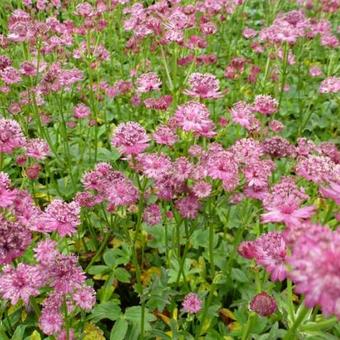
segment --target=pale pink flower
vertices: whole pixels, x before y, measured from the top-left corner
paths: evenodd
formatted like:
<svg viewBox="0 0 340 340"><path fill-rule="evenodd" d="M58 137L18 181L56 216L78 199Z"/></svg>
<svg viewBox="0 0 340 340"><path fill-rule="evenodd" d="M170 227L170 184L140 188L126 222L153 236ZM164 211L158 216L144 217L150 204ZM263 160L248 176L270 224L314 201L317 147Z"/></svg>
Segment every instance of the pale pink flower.
<svg viewBox="0 0 340 340"><path fill-rule="evenodd" d="M196 293L190 293L186 295L182 303L183 310L188 313L196 314L197 313L202 309L202 302Z"/></svg>
<svg viewBox="0 0 340 340"><path fill-rule="evenodd" d="M50 153L50 149L48 143L44 140L39 138L35 138L33 139L29 139L25 145L26 153L27 156L40 160L42 160L46 158Z"/></svg>
<svg viewBox="0 0 340 340"><path fill-rule="evenodd" d="M21 128L19 124L14 120L1 118L0 121L0 152L5 153L12 153L16 149L21 147L25 145L25 139Z"/></svg>
<svg viewBox="0 0 340 340"><path fill-rule="evenodd" d="M74 109L74 117L80 119L82 119L87 117L91 115L91 112L89 107L83 104L78 104Z"/></svg>
<svg viewBox="0 0 340 340"><path fill-rule="evenodd" d="M143 127L139 124L135 122L129 122L125 123L122 123L118 125L116 129L112 138L111 142L113 146L118 148L123 155L136 155L144 151L148 147L149 139Z"/></svg>
<svg viewBox="0 0 340 340"><path fill-rule="evenodd" d="M21 263L15 268L11 266L5 266L3 271L0 275L0 293L3 299L7 299L10 300L12 305L15 305L20 299L27 305L31 296L36 296L40 293L39 289L41 288L44 283L40 270L37 266L32 266Z"/></svg>
<svg viewBox="0 0 340 340"><path fill-rule="evenodd" d="M255 97L255 99L253 107L255 111L267 116L276 113L278 109L278 104L277 100L267 95L259 95Z"/></svg>
<svg viewBox="0 0 340 340"><path fill-rule="evenodd" d="M327 187L321 187L320 189L320 193L325 197L334 200L337 205L340 205L340 184L335 182L331 182L333 181L329 182L329 186Z"/></svg>
<svg viewBox="0 0 340 340"><path fill-rule="evenodd" d="M200 204L198 200L195 196L191 195L180 199L176 201L176 207L183 218L190 219L195 219L198 213L200 208Z"/></svg>
<svg viewBox="0 0 340 340"><path fill-rule="evenodd" d="M163 125L160 125L153 134L152 136L154 140L157 144L172 146L173 145L177 142L178 138L174 131L167 126Z"/></svg>
<svg viewBox="0 0 340 340"><path fill-rule="evenodd" d="M151 205L145 208L143 215L143 221L147 224L153 226L158 224L161 222L162 218L160 207L156 204L151 204Z"/></svg>
<svg viewBox="0 0 340 340"><path fill-rule="evenodd" d="M137 89L137 93L146 93L151 91L156 90L158 91L162 84L162 83L160 79L157 74L153 72L149 72L149 73L142 74L136 81Z"/></svg>
<svg viewBox="0 0 340 340"><path fill-rule="evenodd" d="M338 93L340 90L340 78L334 77L330 77L326 79L320 84L320 90L319 88L320 93Z"/></svg>
<svg viewBox="0 0 340 340"><path fill-rule="evenodd" d="M86 311L90 311L95 304L96 302L95 291L92 287L86 286L85 286L78 289L72 294L72 298L77 306Z"/></svg>
<svg viewBox="0 0 340 340"><path fill-rule="evenodd" d="M215 99L219 98L223 96L219 89L219 82L214 75L208 73L204 74L198 73L193 73L189 78L189 84L190 88L184 91L185 94L193 97L197 97L205 99Z"/></svg>

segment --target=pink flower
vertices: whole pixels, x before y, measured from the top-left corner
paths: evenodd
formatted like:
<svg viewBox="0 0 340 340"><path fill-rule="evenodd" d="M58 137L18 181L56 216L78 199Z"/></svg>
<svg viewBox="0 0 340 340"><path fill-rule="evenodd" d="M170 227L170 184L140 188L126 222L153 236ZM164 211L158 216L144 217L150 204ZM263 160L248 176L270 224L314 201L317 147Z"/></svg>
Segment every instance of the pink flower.
<svg viewBox="0 0 340 340"><path fill-rule="evenodd" d="M255 37L257 35L257 31L248 27L243 30L242 34L244 38L249 39Z"/></svg>
<svg viewBox="0 0 340 340"><path fill-rule="evenodd" d="M254 259L258 265L262 265L266 270L267 272L271 274L271 279L274 281L282 281L287 277L287 272L285 267L286 261L286 246L284 238L282 234L278 232L270 232L263 235L254 241L249 241L240 245L239 249L239 253L243 256L248 259Z"/></svg>
<svg viewBox="0 0 340 340"><path fill-rule="evenodd" d="M320 67L316 66L312 66L311 68L310 66L309 73L312 77L318 77L323 75L322 70L321 71Z"/></svg>
<svg viewBox="0 0 340 340"><path fill-rule="evenodd" d="M12 305L14 305L21 299L27 305L31 296L36 296L40 293L39 289L41 288L44 283L39 269L37 266L32 266L21 263L16 268L9 266L5 266L3 271L0 275L0 293L3 299L7 299L10 300Z"/></svg>
<svg viewBox="0 0 340 340"><path fill-rule="evenodd" d="M190 293L186 295L182 303L183 310L188 313L196 314L197 313L202 309L202 302L196 293Z"/></svg>
<svg viewBox="0 0 340 340"><path fill-rule="evenodd" d="M255 97L254 108L255 111L267 116L276 113L278 109L278 101L270 96L264 95L259 95Z"/></svg>
<svg viewBox="0 0 340 340"><path fill-rule="evenodd" d="M198 200L195 196L191 195L180 199L176 201L176 207L183 218L190 219L195 219L198 213L200 208L200 204Z"/></svg>
<svg viewBox="0 0 340 340"><path fill-rule="evenodd" d="M320 93L336 93L340 91L340 78L333 77L329 77L323 81L322 82L320 86Z"/></svg>
<svg viewBox="0 0 340 340"><path fill-rule="evenodd" d="M5 172L0 172L0 207L3 208L10 207L8 206L12 205L16 197L16 192L15 190L11 190L10 186L11 184L8 174L4 173Z"/></svg>
<svg viewBox="0 0 340 340"><path fill-rule="evenodd" d="M153 134L153 138L157 144L172 146L173 145L177 142L177 136L168 126L162 125L160 126L159 126Z"/></svg>
<svg viewBox="0 0 340 340"><path fill-rule="evenodd" d="M303 233L296 242L293 248L292 254L288 261L292 268L290 276L294 283L296 292L305 295L305 303L307 307L311 308L319 304L323 313L327 316L333 314L340 319L340 312L339 308L340 300L340 270L339 266L340 250L340 235L338 231L333 232L326 227L316 226Z"/></svg>
<svg viewBox="0 0 340 340"><path fill-rule="evenodd" d="M151 205L145 208L143 216L143 221L147 224L152 226L155 225L159 224L161 222L162 218L160 207L156 204L151 204Z"/></svg>
<svg viewBox="0 0 340 340"><path fill-rule="evenodd" d="M301 221L305 219L309 219L315 212L315 206L310 206L299 208L298 209L298 205L294 199L288 198L286 202L282 202L280 205L276 206L269 207L267 212L261 215L261 219L262 223L267 223L274 222L278 223L280 222L284 223L288 226L293 225L298 225Z"/></svg>
<svg viewBox="0 0 340 340"><path fill-rule="evenodd" d="M90 311L95 304L96 300L95 294L95 290L91 287L85 286L85 287L78 288L74 294L73 292L72 298L76 304L78 306L82 309L86 311Z"/></svg>
<svg viewBox="0 0 340 340"><path fill-rule="evenodd" d="M243 101L239 101L234 105L230 111L232 118L233 122L239 124L248 130L253 131L255 131L259 129L260 124L258 120L254 117L252 106L248 104Z"/></svg>
<svg viewBox="0 0 340 340"><path fill-rule="evenodd" d="M204 99L215 99L219 98L223 96L219 89L219 82L214 75L208 73L204 74L198 73L193 73L189 78L189 84L190 88L184 92L187 95L194 97L198 97Z"/></svg>
<svg viewBox="0 0 340 340"><path fill-rule="evenodd" d="M214 124L209 117L209 111L205 105L197 102L189 102L178 107L172 119L176 126L177 126L188 132L190 131L199 136L203 136L209 138L215 135L214 128Z"/></svg>
<svg viewBox="0 0 340 340"><path fill-rule="evenodd" d="M277 308L277 305L275 299L271 296L266 293L267 292L262 292L258 294L252 299L252 300L250 304L250 310L251 310L257 313L258 315L263 316L269 316L276 312Z"/></svg>
<svg viewBox="0 0 340 340"><path fill-rule="evenodd" d="M211 184L204 181L200 181L200 182L195 183L192 188L192 190L196 197L201 198L205 198L209 196L211 192L212 188Z"/></svg>
<svg viewBox="0 0 340 340"><path fill-rule="evenodd" d="M6 219L0 214L0 264L7 264L16 258L22 255L27 248L31 242L31 232L23 225L17 221L10 221Z"/></svg>
<svg viewBox="0 0 340 340"><path fill-rule="evenodd" d="M16 149L21 147L25 145L25 139L20 126L15 120L7 119L0 119L0 152L5 153L12 153Z"/></svg>
<svg viewBox="0 0 340 340"><path fill-rule="evenodd" d="M10 66L9 66L4 69L5 70L0 70L0 76L1 78L6 84L11 85L17 83L21 81L21 77L19 72L14 68Z"/></svg>
<svg viewBox="0 0 340 340"><path fill-rule="evenodd" d="M172 102L172 96L168 95L157 98L148 98L144 100L144 104L146 108L150 109L159 110L163 110L163 111L167 110L170 105Z"/></svg>
<svg viewBox="0 0 340 340"><path fill-rule="evenodd" d="M39 326L44 333L48 335L53 335L59 333L62 329L63 323L63 319L62 315L59 311L55 310L46 309L45 311L43 308L43 311L40 317L39 322Z"/></svg>
<svg viewBox="0 0 340 340"><path fill-rule="evenodd" d="M35 255L36 260L43 266L49 266L53 265L59 253L57 249L57 244L54 240L46 239L48 240L40 241L34 249Z"/></svg>
<svg viewBox="0 0 340 340"><path fill-rule="evenodd" d="M37 230L47 232L56 231L62 236L70 235L74 233L77 227L80 223L80 208L77 202L73 202L67 203L59 199L54 199L48 206L42 216L38 219L37 224Z"/></svg>
<svg viewBox="0 0 340 340"><path fill-rule="evenodd" d="M138 191L134 185L129 179L123 177L116 180L109 184L105 192L104 193L110 205L109 210L114 209L119 206L125 206L133 204L137 202L139 197Z"/></svg>
<svg viewBox="0 0 340 340"><path fill-rule="evenodd" d="M83 104L78 104L74 109L74 117L80 119L82 119L87 117L91 115L91 112L89 107Z"/></svg>
<svg viewBox="0 0 340 340"><path fill-rule="evenodd" d="M331 199L334 200L337 205L340 205L340 184L335 182L331 182L333 181L329 182L329 187L322 187L320 188L320 192L323 196Z"/></svg>
<svg viewBox="0 0 340 340"><path fill-rule="evenodd" d="M144 151L148 146L149 139L143 127L138 124L139 123L133 122L128 122L126 123L122 123L118 125L115 131L111 142L113 146L118 148L124 155L136 155Z"/></svg>
<svg viewBox="0 0 340 340"><path fill-rule="evenodd" d="M26 155L33 158L41 160L45 159L50 153L49 145L48 144L45 140L39 138L35 138L33 139L29 139L26 144L25 147L26 151Z"/></svg>
<svg viewBox="0 0 340 340"><path fill-rule="evenodd" d="M149 178L156 179L160 179L170 171L172 164L170 158L164 154L161 153L159 154L154 153L150 154L144 154L146 153L139 155L137 159L139 163L144 174Z"/></svg>
<svg viewBox="0 0 340 340"><path fill-rule="evenodd" d="M146 93L155 90L159 90L159 89L162 84L161 80L160 79L157 74L153 72L149 72L149 73L142 74L136 81L137 89L137 93Z"/></svg>
<svg viewBox="0 0 340 340"><path fill-rule="evenodd" d="M293 156L295 151L295 147L289 143L289 141L279 136L273 136L275 137L268 138L263 141L262 146L264 152L268 154L274 158L281 158L291 156Z"/></svg>

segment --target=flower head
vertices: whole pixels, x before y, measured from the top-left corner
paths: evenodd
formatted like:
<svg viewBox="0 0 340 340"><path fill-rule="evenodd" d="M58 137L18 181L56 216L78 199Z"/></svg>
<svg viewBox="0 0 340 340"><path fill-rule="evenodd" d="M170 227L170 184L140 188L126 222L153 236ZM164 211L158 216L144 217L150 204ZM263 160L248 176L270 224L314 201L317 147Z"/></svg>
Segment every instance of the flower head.
<svg viewBox="0 0 340 340"><path fill-rule="evenodd" d="M219 90L219 82L214 75L208 73L204 74L198 73L193 73L189 78L189 84L190 88L184 92L186 94L192 97L197 97L205 99L216 99L222 97L222 93Z"/></svg>
<svg viewBox="0 0 340 340"><path fill-rule="evenodd" d="M266 293L267 292L262 292L258 294L252 299L252 300L250 304L250 310L251 310L257 313L258 315L263 316L269 316L274 313L277 309L277 305L275 299L271 296Z"/></svg>
<svg viewBox="0 0 340 340"><path fill-rule="evenodd" d="M149 139L143 127L138 124L139 123L133 122L129 122L125 123L122 123L118 125L115 131L111 142L113 146L118 148L124 155L136 155L144 151L148 146Z"/></svg>
<svg viewBox="0 0 340 340"><path fill-rule="evenodd" d="M196 293L190 293L186 295L182 303L183 310L188 313L196 314L197 313L202 309L202 302Z"/></svg>

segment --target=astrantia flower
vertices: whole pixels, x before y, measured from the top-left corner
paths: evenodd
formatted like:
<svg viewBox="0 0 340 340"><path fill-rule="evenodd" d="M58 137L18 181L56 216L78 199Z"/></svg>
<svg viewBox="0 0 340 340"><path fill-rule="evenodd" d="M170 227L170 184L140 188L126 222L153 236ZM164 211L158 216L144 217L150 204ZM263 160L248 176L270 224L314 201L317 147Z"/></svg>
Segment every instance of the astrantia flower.
<svg viewBox="0 0 340 340"><path fill-rule="evenodd" d="M25 145L25 139L20 126L15 120L7 119L0 119L0 152L7 153L11 153L16 149L21 147Z"/></svg>
<svg viewBox="0 0 340 340"><path fill-rule="evenodd" d="M266 293L267 292L262 292L258 294L252 299L252 300L250 304L250 310L251 310L257 313L258 315L263 316L269 316L274 313L277 309L277 305L275 299L271 296Z"/></svg>
<svg viewBox="0 0 340 340"><path fill-rule="evenodd" d="M190 293L186 295L182 303L183 310L188 313L196 314L197 313L202 309L202 302L196 293Z"/></svg>
<svg viewBox="0 0 340 340"><path fill-rule="evenodd" d="M118 148L123 155L136 155L144 151L148 146L149 139L143 127L138 124L139 123L133 122L129 122L125 123L122 123L118 125L115 131L111 142L113 146Z"/></svg>
<svg viewBox="0 0 340 340"><path fill-rule="evenodd" d="M243 101L239 101L234 105L230 111L232 118L233 122L239 124L248 130L253 131L257 131L260 125L260 124L253 113L252 106L248 104Z"/></svg>
<svg viewBox="0 0 340 340"><path fill-rule="evenodd" d="M74 109L74 117L78 119L82 119L87 117L91 115L91 112L89 107L83 104L78 104Z"/></svg>
<svg viewBox="0 0 340 340"><path fill-rule="evenodd" d="M21 263L15 268L11 266L5 266L2 273L0 275L0 293L3 299L6 299L10 300L12 305L15 305L20 299L26 304L28 304L30 297L38 295L40 293L39 290L44 283L39 268L36 266L32 266Z"/></svg>
<svg viewBox="0 0 340 340"><path fill-rule="evenodd" d="M78 289L72 294L72 298L76 305L80 307L82 309L88 311L90 311L94 305L96 301L95 294L95 290L91 287L86 286Z"/></svg>
<svg viewBox="0 0 340 340"><path fill-rule="evenodd" d="M259 95L255 97L254 106L254 110L264 115L271 115L277 112L278 107L278 103L276 99L272 98L271 96L263 95Z"/></svg>
<svg viewBox="0 0 340 340"><path fill-rule="evenodd" d="M320 86L320 93L336 93L340 91L340 78L333 77L329 77L323 81L322 82Z"/></svg>
<svg viewBox="0 0 340 340"><path fill-rule="evenodd" d="M214 128L214 124L209 117L209 111L205 105L197 102L188 102L178 107L175 114L172 118L175 125L181 128L185 131L189 132L190 131L194 133L199 136L210 137L215 136Z"/></svg>
<svg viewBox="0 0 340 340"><path fill-rule="evenodd" d="M268 138L263 141L262 145L263 151L271 156L276 158L280 158L284 157L291 156L294 154L295 150L294 146L289 143L289 141L279 136L273 136L275 137Z"/></svg>
<svg viewBox="0 0 340 340"><path fill-rule="evenodd" d="M159 154L155 153L147 154L145 153L138 156L137 159L139 163L144 174L149 178L156 179L160 179L170 171L172 164L170 159L167 155L160 153Z"/></svg>
<svg viewBox="0 0 340 340"><path fill-rule="evenodd" d="M274 281L282 281L286 278L287 274L285 266L286 264L286 246L284 238L282 234L278 232L270 232L263 235L257 239L253 241L249 241L246 243L242 243L242 247L239 248L239 253L243 256L248 259L254 259L258 265L264 266L267 272L271 274L271 279Z"/></svg>
<svg viewBox="0 0 340 340"><path fill-rule="evenodd" d="M198 200L195 196L191 195L183 198L176 201L176 207L183 218L191 219L195 219L198 213L200 208L200 204Z"/></svg>
<svg viewBox="0 0 340 340"><path fill-rule="evenodd" d="M214 75L208 73L204 74L198 73L192 73L189 78L189 84L190 88L183 93L193 97L198 97L204 99L215 99L219 98L223 96L219 89L219 82Z"/></svg>
<svg viewBox="0 0 340 340"><path fill-rule="evenodd" d="M46 239L48 240L40 241L34 249L36 261L37 260L42 266L46 266L53 265L54 262L59 253L57 249L57 244L54 240Z"/></svg>
<svg viewBox="0 0 340 340"><path fill-rule="evenodd" d="M144 100L144 104L146 108L150 109L159 110L163 110L163 111L167 110L170 105L172 101L172 96L168 95L157 98L148 98Z"/></svg>
<svg viewBox="0 0 340 340"><path fill-rule="evenodd" d="M29 139L25 145L26 153L27 156L37 159L42 160L44 159L49 155L50 151L48 143L44 140L39 138L35 138L33 139Z"/></svg>
<svg viewBox="0 0 340 340"><path fill-rule="evenodd" d="M211 192L212 188L211 184L204 181L199 181L193 185L192 190L196 197L201 198L205 198L209 196Z"/></svg>
<svg viewBox="0 0 340 340"><path fill-rule="evenodd" d="M116 180L109 185L105 193L107 199L110 205L110 209L113 209L119 206L125 206L133 204L137 202L139 197L138 191L132 182L132 181L124 177Z"/></svg>
<svg viewBox="0 0 340 340"><path fill-rule="evenodd" d="M37 228L38 230L47 232L56 231L62 236L70 235L74 233L77 227L80 223L80 208L77 202L73 202L67 203L59 199L55 199L49 204L44 213L41 217L40 221L37 221Z"/></svg>
<svg viewBox="0 0 340 340"><path fill-rule="evenodd" d="M10 66L8 68L7 66L4 70L0 70L0 77L6 84L11 85L17 83L21 81L21 77L19 72L14 68Z"/></svg>
<svg viewBox="0 0 340 340"><path fill-rule="evenodd" d="M340 265L339 261L340 255L340 233L337 231L334 232L326 227L317 226L307 230L296 242L293 248L292 254L288 261L292 268L290 276L295 285L295 291L300 294L304 294L305 298L304 302L307 307L311 308L319 304L322 311L326 316L334 314L340 320Z"/></svg>
<svg viewBox="0 0 340 340"><path fill-rule="evenodd" d="M0 214L0 264L8 264L14 259L22 255L27 248L31 242L31 233L25 226L18 222L9 221Z"/></svg>
<svg viewBox="0 0 340 340"><path fill-rule="evenodd" d="M8 174L3 172L0 172L0 207L3 208L9 207L14 201L16 197L16 191L11 189L10 186L11 183Z"/></svg>
<svg viewBox="0 0 340 340"><path fill-rule="evenodd" d="M39 326L44 333L48 335L52 335L57 334L62 330L63 322L63 318L61 313L58 310L50 309L43 310L39 320Z"/></svg>
<svg viewBox="0 0 340 340"><path fill-rule="evenodd" d="M334 200L337 205L340 205L340 184L335 182L331 182L333 181L329 182L329 186L327 187L322 187L320 188L320 192L323 196L331 199Z"/></svg>
<svg viewBox="0 0 340 340"><path fill-rule="evenodd" d="M136 83L137 87L137 93L146 93L155 90L159 90L159 89L162 84L161 80L160 79L157 74L153 72L143 74L137 79Z"/></svg>
<svg viewBox="0 0 340 340"><path fill-rule="evenodd" d="M168 126L162 125L160 126L159 126L153 134L153 136L152 136L154 140L157 144L172 146L173 145L177 142L177 136Z"/></svg>
<svg viewBox="0 0 340 340"><path fill-rule="evenodd" d="M151 204L151 205L145 208L143 215L143 221L147 224L152 226L155 225L159 224L161 222L162 218L160 207L156 204Z"/></svg>
<svg viewBox="0 0 340 340"><path fill-rule="evenodd" d="M280 223L278 222L285 223L287 226L292 225L296 225L302 222L303 220L308 219L315 213L315 206L308 206L300 208L295 200L295 199L288 197L286 201L276 206L272 206L267 208L267 212L261 215L261 219L262 223L266 223L273 222Z"/></svg>

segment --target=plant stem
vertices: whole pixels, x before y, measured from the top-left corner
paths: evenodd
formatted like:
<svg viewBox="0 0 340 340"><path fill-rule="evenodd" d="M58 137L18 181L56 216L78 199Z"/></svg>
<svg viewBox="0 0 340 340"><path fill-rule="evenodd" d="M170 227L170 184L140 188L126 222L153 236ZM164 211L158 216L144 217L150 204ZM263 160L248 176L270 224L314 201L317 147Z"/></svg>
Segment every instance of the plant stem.
<svg viewBox="0 0 340 340"><path fill-rule="evenodd" d="M242 335L241 340L248 340L251 331L253 320L256 315L254 312L250 312L248 316L248 319L245 327L242 333Z"/></svg>
<svg viewBox="0 0 340 340"><path fill-rule="evenodd" d="M283 340L290 340L295 339L295 334L298 328L305 318L309 311L310 310L303 305L299 313L292 326L288 331L284 337Z"/></svg>

